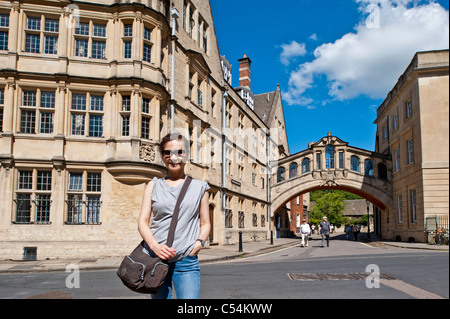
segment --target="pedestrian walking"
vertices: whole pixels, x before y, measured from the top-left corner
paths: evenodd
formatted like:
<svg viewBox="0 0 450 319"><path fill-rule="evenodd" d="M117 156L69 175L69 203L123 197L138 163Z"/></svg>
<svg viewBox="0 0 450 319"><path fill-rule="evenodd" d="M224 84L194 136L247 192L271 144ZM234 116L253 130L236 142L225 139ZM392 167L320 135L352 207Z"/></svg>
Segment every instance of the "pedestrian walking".
<svg viewBox="0 0 450 319"><path fill-rule="evenodd" d="M304 219L302 224L300 227L300 231L302 239L301 243L301 247L308 247L309 237L311 232L311 228L310 227L307 223L306 219Z"/></svg>
<svg viewBox="0 0 450 319"><path fill-rule="evenodd" d="M349 239L349 235L351 232L351 228L350 224L346 224L345 227L346 239Z"/></svg>
<svg viewBox="0 0 450 319"><path fill-rule="evenodd" d="M360 229L356 223L352 226L352 231L354 238L355 241L357 241L359 233L360 233Z"/></svg>
<svg viewBox="0 0 450 319"><path fill-rule="evenodd" d="M178 221L172 248L166 245L169 230L176 201L187 176L184 171L188 157L189 143L181 134L169 134L160 141L160 150L163 161L168 170L168 175L164 178L155 178L148 183L144 195L138 226L139 231L145 242L144 246L148 254L157 256L169 263L169 272L163 285L157 294L151 294L153 299L172 299L172 284L178 299L200 299L200 269L197 255L204 246L210 232L209 208L208 183L193 178L180 208Z"/></svg>
<svg viewBox="0 0 450 319"><path fill-rule="evenodd" d="M322 221L320 222L319 227L319 233L321 234L322 238L321 247L324 247L324 242L326 238L327 243L327 247L329 247L329 240L330 228L330 224L327 220L327 218L328 217L324 216Z"/></svg>
<svg viewBox="0 0 450 319"><path fill-rule="evenodd" d="M311 225L311 228L312 234L315 234L315 225L313 225L315 224Z"/></svg>

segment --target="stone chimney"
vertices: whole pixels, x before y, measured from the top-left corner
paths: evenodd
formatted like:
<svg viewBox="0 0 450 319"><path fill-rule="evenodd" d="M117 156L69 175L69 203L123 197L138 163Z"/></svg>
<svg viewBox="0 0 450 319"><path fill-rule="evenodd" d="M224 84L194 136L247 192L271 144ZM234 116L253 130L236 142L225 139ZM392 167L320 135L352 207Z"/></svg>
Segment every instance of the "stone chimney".
<svg viewBox="0 0 450 319"><path fill-rule="evenodd" d="M243 58L238 60L239 62L239 86L242 87L246 87L250 89L251 87L251 62L250 57L249 59L245 53L243 57Z"/></svg>

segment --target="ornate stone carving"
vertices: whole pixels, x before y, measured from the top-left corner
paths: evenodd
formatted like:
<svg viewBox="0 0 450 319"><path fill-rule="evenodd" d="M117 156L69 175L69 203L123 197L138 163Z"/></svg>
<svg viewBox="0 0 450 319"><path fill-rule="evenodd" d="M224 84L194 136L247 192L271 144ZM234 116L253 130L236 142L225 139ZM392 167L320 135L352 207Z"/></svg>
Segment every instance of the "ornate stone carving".
<svg viewBox="0 0 450 319"><path fill-rule="evenodd" d="M327 172L322 171L322 178L324 181L321 186L324 187L339 186L339 184L336 177L335 171L325 171Z"/></svg>
<svg viewBox="0 0 450 319"><path fill-rule="evenodd" d="M145 161L148 162L154 162L156 158L156 152L155 147L154 145L146 144L141 144L139 154L140 159Z"/></svg>

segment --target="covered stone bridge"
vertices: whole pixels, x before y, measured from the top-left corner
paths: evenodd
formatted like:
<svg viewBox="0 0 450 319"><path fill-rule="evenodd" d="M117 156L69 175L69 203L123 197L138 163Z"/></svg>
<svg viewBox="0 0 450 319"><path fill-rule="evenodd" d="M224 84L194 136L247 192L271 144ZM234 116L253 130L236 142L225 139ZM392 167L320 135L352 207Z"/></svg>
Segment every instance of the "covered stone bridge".
<svg viewBox="0 0 450 319"><path fill-rule="evenodd" d="M391 157L351 146L329 132L327 136L314 143L308 144L308 149L284 158L273 164L271 183L271 218L273 219L277 210L296 197L302 194L321 189L335 189L347 191L358 195L368 200L378 208L381 214L387 210L392 210L393 203L392 184L392 161Z"/></svg>

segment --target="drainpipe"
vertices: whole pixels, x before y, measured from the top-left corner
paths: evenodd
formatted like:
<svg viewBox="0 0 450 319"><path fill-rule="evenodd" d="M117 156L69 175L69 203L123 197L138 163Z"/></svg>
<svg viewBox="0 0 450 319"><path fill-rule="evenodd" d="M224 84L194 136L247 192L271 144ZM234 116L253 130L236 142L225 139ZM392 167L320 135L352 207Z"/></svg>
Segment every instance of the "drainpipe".
<svg viewBox="0 0 450 319"><path fill-rule="evenodd" d="M224 225L225 225L226 220L226 193L225 189L226 185L226 101L228 96L228 92L224 91L223 95L222 108L222 186L221 190L222 200L222 209L224 221ZM225 230L226 228L224 227L224 242L226 245L226 235Z"/></svg>
<svg viewBox="0 0 450 319"><path fill-rule="evenodd" d="M271 181L272 167L270 161L270 146L271 140L270 131L269 129L266 135L266 145L267 165L267 202L269 203L267 206L267 215L266 222L269 223L269 230L272 231L272 224L270 219L271 203L270 189L271 185Z"/></svg>
<svg viewBox="0 0 450 319"><path fill-rule="evenodd" d="M175 59L176 37L176 33L177 19L179 16L179 12L175 7L171 9L172 23L172 56L171 83L171 107L170 112L171 124L170 122L171 128L171 133L175 132L174 131L174 127L175 105L174 107L175 99Z"/></svg>

